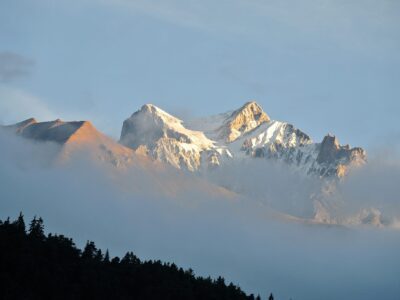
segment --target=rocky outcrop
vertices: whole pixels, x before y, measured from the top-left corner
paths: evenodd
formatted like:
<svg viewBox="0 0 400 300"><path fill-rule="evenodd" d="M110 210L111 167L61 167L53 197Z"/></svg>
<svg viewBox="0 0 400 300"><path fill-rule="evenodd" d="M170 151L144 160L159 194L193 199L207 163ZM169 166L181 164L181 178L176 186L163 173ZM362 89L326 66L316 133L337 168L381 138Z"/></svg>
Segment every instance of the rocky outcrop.
<svg viewBox="0 0 400 300"><path fill-rule="evenodd" d="M324 137L323 141L319 144L318 149L318 154L316 162L319 166L318 171L319 175L327 177L332 176L343 177L348 171L349 167L365 163L366 159L366 154L363 149L358 147L352 148L348 145L340 146L338 139L334 136L329 134Z"/></svg>
<svg viewBox="0 0 400 300"><path fill-rule="evenodd" d="M150 104L143 105L140 109L124 121L121 133L120 144L113 141L96 130L89 121L71 122L65 122L59 119L48 122L38 122L32 118L16 124L5 127L21 136L39 141L50 142L62 145L64 158L79 149L87 148L99 158L119 166L129 163L133 154L138 153L148 156L155 160L168 163L176 168L195 171L213 168L232 159L246 159L250 158L276 160L292 166L294 171L323 178L340 178L346 175L352 167L362 165L366 160L366 152L361 148L351 148L347 145L341 146L336 136L326 135L321 143L314 143L309 136L289 123L271 120L258 104L254 102L248 102L237 110L208 118L204 118L199 122L189 122L185 123L189 127L193 126L204 130L195 130L187 128L181 120Z"/></svg>
<svg viewBox="0 0 400 300"><path fill-rule="evenodd" d="M360 148L351 148L347 145L342 147L336 138L328 134L321 143L314 143L309 136L289 123L271 120L268 116L256 102L248 102L237 110L209 117L183 122L155 106L149 104L145 105L124 122L121 135L121 143L133 149L143 148L152 157L158 160L166 162L177 168L183 168L191 171L218 166L223 162L232 159L254 158L273 159L291 165L293 169L309 175L315 175L321 177L343 177L348 171L351 166L359 165L365 162L366 156L365 151Z"/></svg>
<svg viewBox="0 0 400 300"><path fill-rule="evenodd" d="M120 143L135 150L139 148L144 149L150 156L159 161L166 162L179 169L186 169L192 171L198 170L202 166L212 168L220 164L224 158L230 157L230 154L225 147L218 147L214 145L214 142L206 137L203 132L191 130L186 128L182 125L182 121L176 118L157 107L151 104L146 104L138 111L132 114L132 116L124 121L121 133Z"/></svg>
<svg viewBox="0 0 400 300"><path fill-rule="evenodd" d="M262 124L270 121L269 117L256 102L248 102L239 109L233 112L224 122L221 127L217 129L219 133L219 139L223 140L227 143L231 143L248 132L256 128Z"/></svg>

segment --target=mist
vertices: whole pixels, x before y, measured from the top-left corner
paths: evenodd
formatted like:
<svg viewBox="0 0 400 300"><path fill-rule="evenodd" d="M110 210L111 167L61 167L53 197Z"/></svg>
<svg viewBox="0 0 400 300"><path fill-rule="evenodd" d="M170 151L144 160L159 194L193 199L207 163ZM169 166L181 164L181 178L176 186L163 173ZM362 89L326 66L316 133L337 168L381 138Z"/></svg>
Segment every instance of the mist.
<svg viewBox="0 0 400 300"><path fill-rule="evenodd" d="M400 207L400 189L399 185L400 179L400 157L396 151L390 151L378 150L372 153L368 163L361 168L353 170L348 178L340 183L338 190L335 196L340 198L342 202L346 204L345 208L348 213L356 210L360 207L369 207L377 209L382 213L387 222L394 220L393 226L399 227Z"/></svg>
<svg viewBox="0 0 400 300"><path fill-rule="evenodd" d="M47 231L71 236L81 248L87 240L93 240L102 249L108 248L111 254L120 256L130 249L142 259L159 259L173 262L185 268L192 267L197 275L224 276L227 282L233 281L249 293L260 293L264 300L271 291L279 299L397 299L400 292L399 268L400 231L389 228L309 224L285 218L275 212L281 209L288 213L310 214L311 200L306 196L318 186L318 181L290 175L282 166L270 164L268 170L261 164L244 166L241 170L234 166L219 170L206 180L193 175L184 175L174 169L148 170L135 166L125 170L119 170L105 164L99 164L87 158L85 154L77 155L63 165L48 161L56 157L59 146L51 143L39 144L0 132L0 218L15 217L22 210L28 222L34 215L43 216ZM339 184L340 197L355 205L364 199L370 205L385 204L393 212L398 202L396 196L399 164L372 162L350 175L348 183ZM234 183L241 195L220 191L209 182L223 184L222 179ZM264 190L268 197L261 197Z"/></svg>

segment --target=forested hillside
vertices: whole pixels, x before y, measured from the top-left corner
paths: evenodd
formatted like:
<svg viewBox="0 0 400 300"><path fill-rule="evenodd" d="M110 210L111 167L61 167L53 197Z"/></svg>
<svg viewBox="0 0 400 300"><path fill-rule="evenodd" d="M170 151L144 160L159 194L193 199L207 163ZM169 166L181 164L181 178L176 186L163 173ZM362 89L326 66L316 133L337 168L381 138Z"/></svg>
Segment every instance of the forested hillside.
<svg viewBox="0 0 400 300"><path fill-rule="evenodd" d="M61 235L45 234L43 220L35 217L26 230L23 214L14 221L6 220L0 222L0 299L255 299L254 295L247 295L238 287L232 284L227 285L221 276L216 279L196 277L191 269L187 270L178 267L174 264L157 261L142 261L130 251L122 258L110 257L108 251L104 252L96 247L94 242L88 241L83 250L78 249L71 238Z"/></svg>

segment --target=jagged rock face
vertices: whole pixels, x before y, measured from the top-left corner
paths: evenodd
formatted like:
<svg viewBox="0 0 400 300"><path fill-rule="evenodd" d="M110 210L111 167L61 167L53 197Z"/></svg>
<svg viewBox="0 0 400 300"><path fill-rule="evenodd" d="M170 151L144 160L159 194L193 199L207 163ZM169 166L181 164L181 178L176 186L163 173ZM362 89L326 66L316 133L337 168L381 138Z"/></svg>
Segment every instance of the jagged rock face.
<svg viewBox="0 0 400 300"><path fill-rule="evenodd" d="M275 121L269 123L262 126L255 132L251 136L244 139L241 149L251 156L260 157L269 157L277 155L286 149L292 149L311 144L312 142L309 136L297 129L291 124Z"/></svg>
<svg viewBox="0 0 400 300"><path fill-rule="evenodd" d="M249 102L239 109L233 112L187 122L187 124L193 128L204 131L208 137L212 138L222 144L226 144L234 157L243 157L242 153L248 156L256 158L272 159L284 162L294 167L295 170L299 170L304 173L321 177L343 177L348 171L350 166L364 164L366 157L365 151L360 148L354 148L352 149L348 146L340 146L336 138L325 138L322 143L314 143L309 136L289 123L270 120L268 116L264 113L259 105L253 102ZM230 128L239 128L230 124L240 124L246 121L250 122L249 126L239 126L244 130L238 131L230 130ZM238 123L234 120L241 120Z"/></svg>
<svg viewBox="0 0 400 300"><path fill-rule="evenodd" d="M349 145L341 146L337 138L328 134L329 135L325 136L320 146L319 153L317 159L318 163L322 164L325 163L332 163L338 160L346 164L353 162L361 162L365 161L366 157L365 151L361 148L357 147L351 149Z"/></svg>
<svg viewBox="0 0 400 300"><path fill-rule="evenodd" d="M341 146L335 137L327 136L322 143L314 143L309 136L289 123L271 120L258 104L254 102L248 102L237 110L209 117L183 122L152 105L145 105L124 122L121 135L121 143L133 149L144 148L154 158L168 163L178 168L183 168L193 171L201 169L203 165L216 167L223 161L229 161L228 157L234 159L258 158L278 160L293 166L293 169L309 175L315 175L321 177L341 177L346 174L350 166L364 164L366 155L363 149L346 146Z"/></svg>
<svg viewBox="0 0 400 300"><path fill-rule="evenodd" d="M270 123L260 126L257 131L249 137L244 139L241 148L241 150L252 157L258 158L273 159L284 162L293 166L297 169L303 169L307 173L307 169L312 162L315 161L315 148L310 137L290 124L276 121L271 121Z"/></svg>
<svg viewBox="0 0 400 300"><path fill-rule="evenodd" d="M230 143L234 141L244 134L256 128L262 124L270 121L269 117L256 102L249 102L239 109L235 111L225 120L223 125L218 129L219 133L219 139L224 140L228 143Z"/></svg>
<svg viewBox="0 0 400 300"><path fill-rule="evenodd" d="M132 150L121 145L115 142L101 133L88 121L81 121L65 122L59 119L47 122L38 122L32 118L13 125L7 126L6 129L14 131L19 136L39 142L49 142L54 143L60 146L60 150L57 157L57 161L65 161L71 156L83 150L96 159L107 162L119 167L124 166L131 163L135 154Z"/></svg>
<svg viewBox="0 0 400 300"><path fill-rule="evenodd" d="M320 146L320 150L317 158L317 162L320 163L330 163L334 162L338 154L340 148L341 148L338 141L336 137L328 135L326 136L325 136Z"/></svg>
<svg viewBox="0 0 400 300"><path fill-rule="evenodd" d="M319 175L327 177L332 176L343 177L347 172L349 167L356 165L360 165L366 162L366 155L365 151L361 148L350 148L349 145L341 146L337 138L328 134L319 145L318 150L318 155L316 161L316 163L320 166L318 172L320 173Z"/></svg>
<svg viewBox="0 0 400 300"><path fill-rule="evenodd" d="M246 139L241 147L248 154L254 157L261 157L271 159L279 160L291 165L307 174L311 174L320 177L335 177L340 178L346 175L350 167L362 165L366 160L366 154L364 150L360 148L351 148L347 145L342 147L336 138L328 135L325 137L322 143L313 143L311 139L305 134L291 125L286 123L277 123L280 125L275 128L271 126L267 128L264 132L254 137ZM271 137L269 140L264 137L269 135ZM270 131L274 131L271 135Z"/></svg>
<svg viewBox="0 0 400 300"><path fill-rule="evenodd" d="M150 104L146 104L138 111L134 113L131 117L124 121L120 139L120 143L133 149L144 148L150 156L157 160L169 163L175 167L181 169L186 169L192 171L198 170L203 164L210 168L217 166L224 157L229 157L230 153L223 147L216 147L213 141L207 138L203 132L190 130L184 127L181 121L155 106Z"/></svg>

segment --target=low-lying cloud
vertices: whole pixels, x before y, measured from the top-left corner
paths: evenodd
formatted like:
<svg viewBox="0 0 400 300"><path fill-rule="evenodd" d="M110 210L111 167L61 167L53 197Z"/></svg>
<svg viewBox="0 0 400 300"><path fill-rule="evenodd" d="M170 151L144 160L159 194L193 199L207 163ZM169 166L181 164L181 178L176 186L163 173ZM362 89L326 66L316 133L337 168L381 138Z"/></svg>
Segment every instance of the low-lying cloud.
<svg viewBox="0 0 400 300"><path fill-rule="evenodd" d="M347 228L340 226L315 226L286 221L275 217L258 198L249 199L219 195L212 196L200 189L189 188L178 196L164 196L152 192L155 188L154 182L161 181L168 177L179 180L179 175L175 171L147 172L135 168L119 172L107 166L98 165L87 160L76 158L63 165L47 163L47 156L55 156L59 146L50 144L35 144L0 131L0 217L15 216L22 210L29 219L35 214L43 217L49 231L67 234L72 237L81 245L88 239L93 239L101 248L109 248L112 255L120 255L131 249L144 259L159 259L175 262L184 267L192 267L198 275L222 275L229 281L233 281L249 292L261 293L264 299L271 291L280 299L397 299L400 290L398 253L400 249L399 231L386 229L364 228ZM293 177L284 178L284 172L276 173L277 178L273 178L273 172L263 176L260 168L258 180L268 186L270 196L281 196L281 201L306 193L314 183L306 183ZM226 180L240 178L251 184L256 178L251 173L236 174L230 177L226 174ZM139 182L140 192L130 188ZM195 182L200 178L193 178L190 182Z"/></svg>

